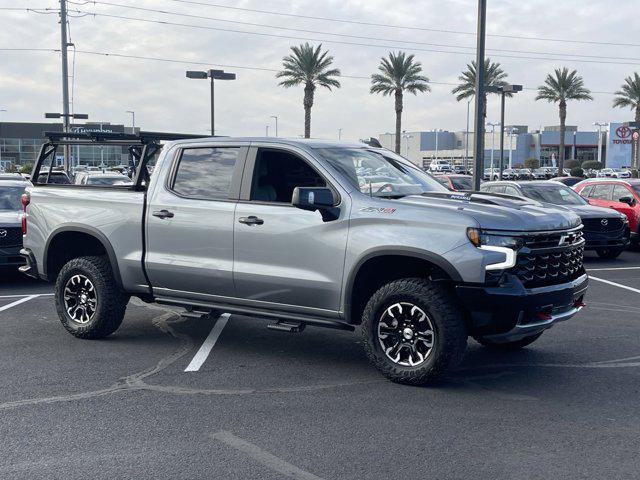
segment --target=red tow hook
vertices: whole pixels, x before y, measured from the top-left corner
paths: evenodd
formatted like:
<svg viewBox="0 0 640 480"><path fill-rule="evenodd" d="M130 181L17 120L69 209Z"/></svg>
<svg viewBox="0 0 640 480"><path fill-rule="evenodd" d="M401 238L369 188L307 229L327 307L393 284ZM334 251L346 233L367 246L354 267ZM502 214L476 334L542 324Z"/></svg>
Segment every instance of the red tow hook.
<svg viewBox="0 0 640 480"><path fill-rule="evenodd" d="M574 307L579 308L585 307L587 305L581 300L577 300L575 301L574 302Z"/></svg>
<svg viewBox="0 0 640 480"><path fill-rule="evenodd" d="M544 321L550 320L552 319L552 315L548 313L540 312L535 315L538 317L538 318Z"/></svg>

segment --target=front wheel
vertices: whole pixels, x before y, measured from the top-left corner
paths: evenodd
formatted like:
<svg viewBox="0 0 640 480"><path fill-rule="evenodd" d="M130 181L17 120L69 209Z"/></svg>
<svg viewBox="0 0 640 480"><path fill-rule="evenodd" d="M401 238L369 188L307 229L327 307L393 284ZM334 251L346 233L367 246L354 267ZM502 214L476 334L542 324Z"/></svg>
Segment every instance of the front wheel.
<svg viewBox="0 0 640 480"><path fill-rule="evenodd" d="M596 250L597 255L602 258L609 259L614 259L618 257L623 251L623 249L610 248L606 248L604 249L600 249Z"/></svg>
<svg viewBox="0 0 640 480"><path fill-rule="evenodd" d="M440 286L426 279L416 278L407 278L388 283L375 292L368 302L363 313L361 328L366 352L371 362L388 378L394 382L415 385L424 385L459 363L466 349L467 335L462 315L450 293Z"/></svg>
<svg viewBox="0 0 640 480"><path fill-rule="evenodd" d="M541 332L536 334L525 337L518 340L512 341L508 341L502 342L488 339L485 337L474 337L475 340L482 345L491 349L505 351L511 351L520 349L525 347L533 343L541 336L543 332Z"/></svg>
<svg viewBox="0 0 640 480"><path fill-rule="evenodd" d="M118 289L109 261L105 256L89 256L75 258L66 263L59 273L56 281L54 294L57 313L62 324L67 331L76 337L86 339L96 339L103 338L116 331L122 322L129 297Z"/></svg>

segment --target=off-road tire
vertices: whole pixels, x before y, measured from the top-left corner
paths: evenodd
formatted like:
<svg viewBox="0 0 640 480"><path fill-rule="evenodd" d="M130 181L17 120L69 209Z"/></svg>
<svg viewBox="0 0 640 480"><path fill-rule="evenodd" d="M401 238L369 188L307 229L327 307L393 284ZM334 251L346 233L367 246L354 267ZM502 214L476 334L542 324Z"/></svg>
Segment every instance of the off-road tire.
<svg viewBox="0 0 640 480"><path fill-rule="evenodd" d="M623 249L617 248L605 248L603 249L597 249L596 251L597 255L601 258L610 259L614 259L618 257L623 251Z"/></svg>
<svg viewBox="0 0 640 480"><path fill-rule="evenodd" d="M423 278L407 278L390 282L383 286L372 295L363 312L361 328L366 353L371 363L383 373L390 380L398 383L414 385L425 385L459 363L463 358L467 342L467 334L463 316L452 294L440 285ZM382 315L388 307L399 302L408 302L417 306L425 312L433 325L434 337L432 349L424 362L416 366L404 366L394 362L385 354L378 338L378 324Z"/></svg>
<svg viewBox="0 0 640 480"><path fill-rule="evenodd" d="M505 351L512 351L520 349L525 347L533 343L541 336L543 332L539 332L539 333L529 336L523 338L515 341L507 342L499 342L491 340L481 337L473 337L477 342L486 347L494 350Z"/></svg>
<svg viewBox="0 0 640 480"><path fill-rule="evenodd" d="M66 263L60 271L56 280L54 293L56 309L60 320L65 329L77 338L88 339L98 339L106 337L116 331L122 323L129 297L118 288L107 256L88 256L73 259ZM75 275L83 275L91 281L95 289L97 301L94 316L86 323L80 324L70 316L65 308L64 293L68 281Z"/></svg>

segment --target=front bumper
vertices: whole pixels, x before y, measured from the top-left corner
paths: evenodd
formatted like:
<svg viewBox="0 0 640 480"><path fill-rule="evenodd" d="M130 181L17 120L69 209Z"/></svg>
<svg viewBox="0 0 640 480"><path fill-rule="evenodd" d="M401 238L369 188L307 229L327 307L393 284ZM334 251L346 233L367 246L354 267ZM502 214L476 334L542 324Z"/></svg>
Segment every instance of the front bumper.
<svg viewBox="0 0 640 480"><path fill-rule="evenodd" d="M7 267L24 265L24 260L20 253L22 246L13 246L9 247L0 247L0 267Z"/></svg>
<svg viewBox="0 0 640 480"><path fill-rule="evenodd" d="M629 246L631 242L630 237L631 239L629 228L627 227L616 232L602 232L582 231L585 239L585 250L591 250L603 248L618 248L623 249Z"/></svg>
<svg viewBox="0 0 640 480"><path fill-rule="evenodd" d="M513 341L542 331L561 321L571 318L583 307L583 300L588 284L588 277L586 273L568 283L526 289L517 277L507 274L499 286L491 286L460 284L455 287L460 302L469 313L469 322L470 334L474 336L485 336L491 339L503 341Z"/></svg>

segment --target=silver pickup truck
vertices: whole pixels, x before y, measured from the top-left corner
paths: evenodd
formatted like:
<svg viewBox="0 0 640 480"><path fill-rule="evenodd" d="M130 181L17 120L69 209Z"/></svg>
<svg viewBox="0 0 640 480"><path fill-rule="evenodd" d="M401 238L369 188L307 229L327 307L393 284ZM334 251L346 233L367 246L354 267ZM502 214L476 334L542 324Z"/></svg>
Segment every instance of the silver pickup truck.
<svg viewBox="0 0 640 480"><path fill-rule="evenodd" d="M186 308L193 314L221 311L268 319L270 328L291 332L301 331L306 325L352 330L359 326L369 360L391 380L411 384L424 384L461 361L469 336L492 349L514 349L533 343L547 328L576 314L582 308L588 280L582 262L584 244L579 217L529 200L476 193L452 193L408 161L389 151L364 145L311 140L267 138L201 138L165 143L149 177L147 164L150 152L139 154L138 169L132 186L47 185L46 162L60 142L44 145L32 177L44 180L30 188L25 204L26 226L24 241L25 273L55 282L55 302L62 325L78 338L102 338L116 331L123 319L129 297ZM131 140L139 150L160 149L157 143Z"/></svg>

